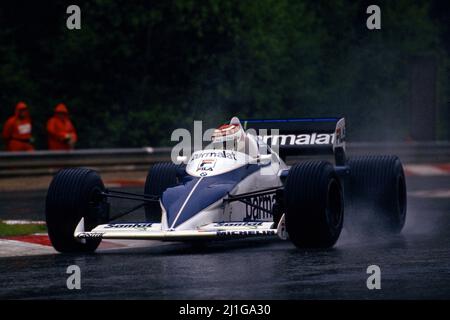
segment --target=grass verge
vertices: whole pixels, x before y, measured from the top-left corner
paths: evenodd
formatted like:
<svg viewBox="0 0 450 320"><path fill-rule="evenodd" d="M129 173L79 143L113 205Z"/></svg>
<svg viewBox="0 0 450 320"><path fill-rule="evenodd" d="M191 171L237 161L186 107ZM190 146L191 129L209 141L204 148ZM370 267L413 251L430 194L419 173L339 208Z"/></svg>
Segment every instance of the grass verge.
<svg viewBox="0 0 450 320"><path fill-rule="evenodd" d="M43 233L47 231L46 227L45 225L33 224L7 224L1 221L0 222L0 237L29 235L36 233Z"/></svg>

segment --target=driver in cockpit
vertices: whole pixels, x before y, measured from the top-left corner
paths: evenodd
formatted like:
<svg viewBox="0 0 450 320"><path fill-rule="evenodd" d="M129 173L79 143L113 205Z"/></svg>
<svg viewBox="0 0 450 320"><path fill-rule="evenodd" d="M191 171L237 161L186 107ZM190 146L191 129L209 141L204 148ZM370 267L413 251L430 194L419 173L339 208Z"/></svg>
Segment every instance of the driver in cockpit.
<svg viewBox="0 0 450 320"><path fill-rule="evenodd" d="M212 141L214 149L229 150L245 153L255 158L258 154L258 143L256 137L246 133L237 117L233 117L229 124L225 124L215 129L212 135Z"/></svg>

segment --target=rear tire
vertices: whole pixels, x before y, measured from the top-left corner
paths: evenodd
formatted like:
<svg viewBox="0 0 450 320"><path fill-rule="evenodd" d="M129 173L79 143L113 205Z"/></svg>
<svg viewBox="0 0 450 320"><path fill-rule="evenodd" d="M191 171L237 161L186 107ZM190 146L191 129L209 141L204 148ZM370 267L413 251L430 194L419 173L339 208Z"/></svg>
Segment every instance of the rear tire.
<svg viewBox="0 0 450 320"><path fill-rule="evenodd" d="M84 168L62 169L56 174L51 183L48 190L46 200L46 222L51 243L56 250L63 253L70 252L94 252L99 245L102 239L86 239L81 241L74 238L74 231L81 218L84 218L85 229L90 230L96 226L107 221L109 212L109 206L105 198L99 195L105 188L101 179L95 171Z"/></svg>
<svg viewBox="0 0 450 320"><path fill-rule="evenodd" d="M175 186L177 183L177 172L178 166L171 162L162 162L154 165L149 169L146 180L144 190L144 194L150 195L161 196L162 194L167 188ZM145 217L147 222L151 222L160 221L162 212L159 202L150 202L145 205Z"/></svg>
<svg viewBox="0 0 450 320"><path fill-rule="evenodd" d="M285 215L287 232L291 241L299 248L328 248L333 246L336 242L342 230L343 222L344 205L342 188L338 177L333 167L329 162L323 161L308 161L296 164L290 168L285 187Z"/></svg>
<svg viewBox="0 0 450 320"><path fill-rule="evenodd" d="M348 194L349 198L348 229L357 233L366 234L372 234L376 233L387 234L395 234L400 233L405 223L407 205L405 176L402 165L398 157L394 156L367 156L349 159L349 166L351 171L349 185L350 189Z"/></svg>

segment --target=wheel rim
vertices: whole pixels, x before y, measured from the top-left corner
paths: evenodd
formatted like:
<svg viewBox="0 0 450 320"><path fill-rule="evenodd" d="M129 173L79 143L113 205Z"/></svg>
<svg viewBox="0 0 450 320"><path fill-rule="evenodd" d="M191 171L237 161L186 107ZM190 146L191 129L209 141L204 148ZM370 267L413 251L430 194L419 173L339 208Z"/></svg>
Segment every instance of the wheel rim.
<svg viewBox="0 0 450 320"><path fill-rule="evenodd" d="M89 230L95 227L99 221L96 221L100 218L97 216L92 216L92 214L98 211L103 201L104 203L105 199L101 194L103 190L99 187L97 186L93 188L89 194L88 199L88 213L85 217L85 221L86 227Z"/></svg>

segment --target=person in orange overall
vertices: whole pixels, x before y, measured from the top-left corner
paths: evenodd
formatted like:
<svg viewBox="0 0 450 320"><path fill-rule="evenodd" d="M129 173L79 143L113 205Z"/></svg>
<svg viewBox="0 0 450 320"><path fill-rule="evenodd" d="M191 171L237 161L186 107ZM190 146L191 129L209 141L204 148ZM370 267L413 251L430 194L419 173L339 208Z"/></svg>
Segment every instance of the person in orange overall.
<svg viewBox="0 0 450 320"><path fill-rule="evenodd" d="M69 117L68 109L64 104L60 103L56 107L54 111L54 115L48 120L47 124L48 142L48 146L49 150L69 150L73 149L75 144L77 141L77 135L74 127Z"/></svg>
<svg viewBox="0 0 450 320"><path fill-rule="evenodd" d="M3 128L2 136L5 141L6 145L6 149L9 151L33 151L34 149L32 142L33 141L32 132L32 124L29 112L27 105L23 102L18 102L15 108L15 114L8 119L5 124Z"/></svg>

